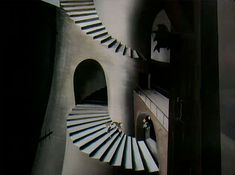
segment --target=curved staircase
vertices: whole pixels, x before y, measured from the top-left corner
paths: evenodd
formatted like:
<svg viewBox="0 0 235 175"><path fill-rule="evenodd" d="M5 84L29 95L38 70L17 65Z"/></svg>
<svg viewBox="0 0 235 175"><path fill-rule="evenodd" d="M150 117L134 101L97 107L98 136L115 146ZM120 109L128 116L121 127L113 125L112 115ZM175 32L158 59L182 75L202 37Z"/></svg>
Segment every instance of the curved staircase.
<svg viewBox="0 0 235 175"><path fill-rule="evenodd" d="M100 161L108 163L113 166L120 167L136 171L158 172L159 170L158 166L147 147L144 141L137 141L136 138L127 135L114 126L108 131L107 125L112 122L111 118L109 116L107 106L94 104L81 104L75 106L72 111L68 116L67 121L67 128L69 135L73 142L80 150L86 154L88 154L91 158L100 160Z"/></svg>
<svg viewBox="0 0 235 175"><path fill-rule="evenodd" d="M112 49L115 52L123 54L121 55L126 55L132 58L141 60L145 60L145 58L139 53L135 50L131 48L127 47L127 46L111 36L108 32L97 14L96 8L95 8L93 0L60 0L60 5L63 10L70 16L70 18L74 20L75 24L76 24L81 27L81 28L84 32L95 40L99 41L100 43L108 48Z"/></svg>

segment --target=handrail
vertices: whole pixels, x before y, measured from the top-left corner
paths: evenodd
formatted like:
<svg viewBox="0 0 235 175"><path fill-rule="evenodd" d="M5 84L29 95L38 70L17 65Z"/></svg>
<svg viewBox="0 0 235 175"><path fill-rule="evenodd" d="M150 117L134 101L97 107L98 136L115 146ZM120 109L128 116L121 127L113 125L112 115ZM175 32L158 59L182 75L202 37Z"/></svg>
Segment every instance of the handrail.
<svg viewBox="0 0 235 175"><path fill-rule="evenodd" d="M162 115L164 115L168 118L169 118L163 111L161 108L159 108L157 104L150 98L148 96L144 91L144 90L139 87L137 87L135 91L138 93L140 92L140 93L144 94L145 97L149 99L147 100L150 100L156 107L157 108L164 114ZM151 102L150 105L151 106ZM151 108L152 107L150 107L150 108Z"/></svg>

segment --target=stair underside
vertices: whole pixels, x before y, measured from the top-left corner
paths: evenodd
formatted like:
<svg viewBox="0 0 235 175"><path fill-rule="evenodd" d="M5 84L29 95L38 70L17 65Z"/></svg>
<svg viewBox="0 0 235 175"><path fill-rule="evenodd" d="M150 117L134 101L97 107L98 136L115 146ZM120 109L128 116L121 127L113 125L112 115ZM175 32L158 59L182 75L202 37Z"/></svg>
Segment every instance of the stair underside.
<svg viewBox="0 0 235 175"><path fill-rule="evenodd" d="M84 104L76 105L72 110L67 119L67 129L70 137L75 145L83 152L93 159L97 159L103 162L109 163L111 166L122 167L122 168L137 171L158 172L159 170L157 164L151 154L146 145L144 141L137 141L136 138L129 136L122 132L119 132L117 128L113 127L108 133L107 129L107 125L112 121L108 114L108 110L107 106L100 105Z"/></svg>
<svg viewBox="0 0 235 175"><path fill-rule="evenodd" d="M67 14L75 21L76 25L80 26L81 28L86 34L94 39L104 46L113 50L114 52L129 56L131 58L139 60L145 60L137 51L133 49L128 47L124 44L119 41L108 34L105 27L99 19L93 0L60 0L60 5L62 9L66 11ZM104 36L108 36L105 39Z"/></svg>

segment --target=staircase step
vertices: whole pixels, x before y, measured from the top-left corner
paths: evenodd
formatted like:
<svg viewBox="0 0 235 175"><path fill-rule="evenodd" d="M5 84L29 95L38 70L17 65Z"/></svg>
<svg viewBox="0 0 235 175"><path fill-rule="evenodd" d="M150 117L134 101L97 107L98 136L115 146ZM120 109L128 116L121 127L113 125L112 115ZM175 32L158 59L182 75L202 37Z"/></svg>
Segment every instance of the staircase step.
<svg viewBox="0 0 235 175"><path fill-rule="evenodd" d="M123 55L127 54L126 53L126 49L127 49L125 45L121 45L121 46L118 52L119 52Z"/></svg>
<svg viewBox="0 0 235 175"><path fill-rule="evenodd" d="M107 46L109 48L113 46L117 41L116 39L112 38L111 39L106 41L107 42L102 43L102 45Z"/></svg>
<svg viewBox="0 0 235 175"><path fill-rule="evenodd" d="M72 109L73 111L86 110L97 110L97 111L101 110L105 111L104 110L108 111L108 108L106 107L99 107L93 106L95 107L75 107Z"/></svg>
<svg viewBox="0 0 235 175"><path fill-rule="evenodd" d="M93 21L85 22L78 25L80 26L82 30L92 28L99 26L103 25L101 24L103 23L99 20L97 20Z"/></svg>
<svg viewBox="0 0 235 175"><path fill-rule="evenodd" d="M136 50L133 50L133 58L138 59L139 57L139 56Z"/></svg>
<svg viewBox="0 0 235 175"><path fill-rule="evenodd" d="M99 146L100 148L101 143L102 144L114 134L117 130L118 129L112 129L111 131L107 133L102 137L96 141L92 143L83 149L84 148L80 148L82 149L82 153L83 152L90 155L91 153L95 151Z"/></svg>
<svg viewBox="0 0 235 175"><path fill-rule="evenodd" d="M106 153L103 158L103 155L100 160L104 162L110 162L112 158L115 153L116 149L118 148L119 144L124 136L124 133L122 133L121 136L120 136L116 139L114 143L109 149L107 153L107 155Z"/></svg>
<svg viewBox="0 0 235 175"><path fill-rule="evenodd" d="M123 155L124 157L124 152L126 141L126 136L125 134L120 144L116 150L115 154L112 159L111 164L113 166L120 166L122 165Z"/></svg>
<svg viewBox="0 0 235 175"><path fill-rule="evenodd" d="M84 114L82 115L69 115L67 121L79 120L83 119L92 118L98 118L110 116L107 114Z"/></svg>
<svg viewBox="0 0 235 175"><path fill-rule="evenodd" d="M77 108L86 108L84 107L93 108L97 108L101 107L102 109L102 107L107 108L107 105L93 104L78 104L74 107Z"/></svg>
<svg viewBox="0 0 235 175"><path fill-rule="evenodd" d="M131 48L127 48L127 51L126 52L128 56L132 58L132 49Z"/></svg>
<svg viewBox="0 0 235 175"><path fill-rule="evenodd" d="M93 132L98 132L100 130L107 127L106 126L105 124L101 125L100 125L93 128L90 128L84 131L71 135L70 138L73 140L71 141L75 141L87 136L90 134L95 133Z"/></svg>
<svg viewBox="0 0 235 175"><path fill-rule="evenodd" d="M132 142L133 158L133 166L135 171L144 171L144 167L141 157L137 143L136 138L132 138Z"/></svg>
<svg viewBox="0 0 235 175"><path fill-rule="evenodd" d="M110 117L101 117L99 118L93 118L83 119L79 120L67 121L67 128L70 128L71 127L80 125L94 122L103 120L110 119Z"/></svg>
<svg viewBox="0 0 235 175"><path fill-rule="evenodd" d="M149 172L155 172L159 171L159 169L154 160L146 145L144 141L138 141L138 146L139 144L141 154L143 159L144 159L144 164L145 164L148 171Z"/></svg>
<svg viewBox="0 0 235 175"><path fill-rule="evenodd" d="M89 29L83 30L87 33L85 34L89 34L87 35L95 33L101 31L102 31L106 29L104 26L99 26Z"/></svg>
<svg viewBox="0 0 235 175"><path fill-rule="evenodd" d="M76 23L82 23L90 21L98 20L99 18L96 14L94 15L80 16L75 17L71 17L75 22Z"/></svg>
<svg viewBox="0 0 235 175"><path fill-rule="evenodd" d="M96 40L101 42L102 43L112 38L111 37L109 34L107 34L98 38L96 38Z"/></svg>
<svg viewBox="0 0 235 175"><path fill-rule="evenodd" d="M124 161L124 165L125 169L133 169L132 160L132 140L130 136L128 136L127 139L125 148Z"/></svg>
<svg viewBox="0 0 235 175"><path fill-rule="evenodd" d="M79 11L65 12L71 17L86 16L94 15L98 13L97 12L96 10L89 10L87 11Z"/></svg>
<svg viewBox="0 0 235 175"><path fill-rule="evenodd" d="M85 110L89 111L87 110L92 111L107 111L107 106L106 108L104 107L91 107L93 108L89 107L83 107L85 108L80 107L78 108L76 107L71 110L76 111L83 111L81 110L85 111Z"/></svg>
<svg viewBox="0 0 235 175"><path fill-rule="evenodd" d="M108 33L104 28L101 30L97 30L99 31L94 32L91 34L88 35L90 36L94 39L95 39L99 38L108 34Z"/></svg>
<svg viewBox="0 0 235 175"><path fill-rule="evenodd" d="M118 51L116 51L119 46L120 44L121 46L121 43L117 41L118 42L114 42L116 43L114 44L109 48L111 48L115 50L116 53Z"/></svg>
<svg viewBox="0 0 235 175"><path fill-rule="evenodd" d="M120 134L118 132L116 133L103 145L94 153L90 153L92 154L90 156L95 159L101 159L102 155L104 155L104 154L110 146L116 139Z"/></svg>
<svg viewBox="0 0 235 175"><path fill-rule="evenodd" d="M111 122L111 119L106 119L108 120L104 120L95 122L82 125L72 127L68 128L67 128L70 134L72 134L80 132L87 129L92 128L96 126L101 125L106 123Z"/></svg>
<svg viewBox="0 0 235 175"><path fill-rule="evenodd" d="M107 129L105 128L104 128L99 131L91 134L86 137L85 137L82 139L75 141L74 144L80 148L81 147L91 142L97 141L95 140L97 139L101 136L105 134Z"/></svg>
<svg viewBox="0 0 235 175"><path fill-rule="evenodd" d="M90 111L86 110L75 110L77 111L74 110L72 111L71 111L69 115L73 115L88 114L108 114L108 111L106 110L94 111L96 110L91 111L90 109Z"/></svg>
<svg viewBox="0 0 235 175"><path fill-rule="evenodd" d="M95 10L95 6L93 4L92 6L88 5L89 6L79 6L67 7L63 7L63 8L66 12L79 11L84 11Z"/></svg>
<svg viewBox="0 0 235 175"><path fill-rule="evenodd" d="M77 2L93 2L93 0L60 0L60 3L64 3Z"/></svg>
<svg viewBox="0 0 235 175"><path fill-rule="evenodd" d="M76 1L72 2L66 1L68 2L60 2L60 6L62 7L66 7L81 6L85 6L94 5L94 2L82 2Z"/></svg>

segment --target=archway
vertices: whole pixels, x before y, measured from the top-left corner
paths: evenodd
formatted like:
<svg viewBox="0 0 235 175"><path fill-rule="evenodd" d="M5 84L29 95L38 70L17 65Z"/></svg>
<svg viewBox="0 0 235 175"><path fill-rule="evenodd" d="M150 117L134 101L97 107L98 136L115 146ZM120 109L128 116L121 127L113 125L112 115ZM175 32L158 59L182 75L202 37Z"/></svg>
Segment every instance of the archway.
<svg viewBox="0 0 235 175"><path fill-rule="evenodd" d="M147 113L141 113L137 116L136 127L136 136L137 140L145 140L145 141L148 146L148 147L155 159L156 160L158 160L157 155L157 138L155 132L156 132L154 126L153 122L150 115Z"/></svg>
<svg viewBox="0 0 235 175"><path fill-rule="evenodd" d="M100 64L96 61L91 59L87 59L87 60L82 61L77 67L74 74L74 87L75 103L78 104L86 103L107 105L108 103L107 92L107 88L104 71Z"/></svg>

